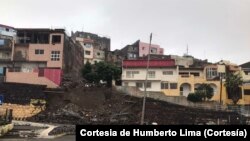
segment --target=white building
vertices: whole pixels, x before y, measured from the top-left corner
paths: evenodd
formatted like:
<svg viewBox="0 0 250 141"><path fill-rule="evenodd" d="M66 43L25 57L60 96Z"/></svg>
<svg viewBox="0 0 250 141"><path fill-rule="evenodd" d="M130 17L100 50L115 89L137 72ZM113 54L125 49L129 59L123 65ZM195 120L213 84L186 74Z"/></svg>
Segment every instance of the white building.
<svg viewBox="0 0 250 141"><path fill-rule="evenodd" d="M149 64L147 88L147 91L153 91L157 92L161 91L164 87L170 87L174 89L177 89L178 77L178 71L176 66L175 65L174 60L150 60ZM145 83L147 68L146 70L147 64L147 60L124 60L123 63L123 69L122 74L123 86L133 86L137 87L141 90L144 90L144 83Z"/></svg>

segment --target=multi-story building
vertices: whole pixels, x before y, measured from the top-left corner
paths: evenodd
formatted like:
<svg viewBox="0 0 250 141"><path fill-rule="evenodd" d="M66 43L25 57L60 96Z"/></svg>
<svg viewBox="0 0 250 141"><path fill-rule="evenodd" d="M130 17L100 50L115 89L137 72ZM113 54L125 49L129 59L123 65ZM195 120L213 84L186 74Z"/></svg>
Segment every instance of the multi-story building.
<svg viewBox="0 0 250 141"><path fill-rule="evenodd" d="M149 61L148 81L149 83L146 91L158 92L162 92L168 96L183 96L187 97L189 93L194 93L198 87L202 84L209 84L213 89L214 95L212 98L212 100L224 103L225 104L232 104L232 100L228 97L226 89L224 85L225 81L225 75L227 71L232 72L236 72L238 67L222 64L220 63L216 64L212 64L204 66L192 66L188 67L180 66L176 65L174 59L164 59L158 60L154 59ZM147 60L124 60L123 63L122 79L123 83L122 84L123 86L136 87L143 92L144 88L144 84L146 76L146 68ZM250 104L250 85L242 85L242 97L237 104Z"/></svg>
<svg viewBox="0 0 250 141"><path fill-rule="evenodd" d="M18 28L17 31L16 41L11 51L11 65L8 66L5 74L6 74L5 82L23 83L32 84L46 85L47 87L54 88L61 86L62 78L63 74L80 75L80 69L83 63L83 50L80 44L74 43L65 33L64 29L44 29Z"/></svg>
<svg viewBox="0 0 250 141"><path fill-rule="evenodd" d="M240 66L242 71L241 75L242 74L243 79L246 83L250 83L250 62L246 62L248 63L245 63L241 65Z"/></svg>
<svg viewBox="0 0 250 141"><path fill-rule="evenodd" d="M72 33L72 38L80 43L84 49L84 63L86 63L88 61L92 64L96 63L94 62L106 61L108 52L110 51L110 39L106 37L101 37L95 34L90 33L86 32L82 32L76 31L78 32Z"/></svg>
<svg viewBox="0 0 250 141"><path fill-rule="evenodd" d="M16 30L12 27L0 24L0 82L6 81L5 80L6 72L6 68L7 68L12 65L11 60L12 62L12 51L14 48L14 46L16 38Z"/></svg>
<svg viewBox="0 0 250 141"><path fill-rule="evenodd" d="M139 40L134 43L130 45L125 46L125 47L120 50L118 55L122 56L125 59L138 59L139 57L143 57L149 55L147 54L158 55L156 54L160 55L163 55L164 53L164 49L159 46L160 45L151 44L150 50L149 48L149 44L147 43L142 42Z"/></svg>
<svg viewBox="0 0 250 141"><path fill-rule="evenodd" d="M177 80L178 76L176 72L176 67L174 61L175 60L151 60L149 63L148 79L147 88L148 91L154 91L156 92L161 91L161 84L162 82L166 82L170 83L170 84L173 89L177 89ZM123 82L123 86L135 86L139 88L140 90L144 90L144 83L146 76L146 74L147 60L124 60L122 66L123 66L122 77ZM172 75L167 75L172 72ZM165 70L170 70L168 71Z"/></svg>

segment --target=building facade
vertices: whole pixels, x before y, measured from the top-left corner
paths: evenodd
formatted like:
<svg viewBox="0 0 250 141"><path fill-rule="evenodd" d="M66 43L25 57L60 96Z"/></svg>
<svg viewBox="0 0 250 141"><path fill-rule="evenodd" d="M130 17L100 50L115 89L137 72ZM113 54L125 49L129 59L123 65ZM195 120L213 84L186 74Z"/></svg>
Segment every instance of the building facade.
<svg viewBox="0 0 250 141"><path fill-rule="evenodd" d="M118 55L122 56L125 59L138 59L138 58L147 56L148 54L155 55L163 55L164 53L164 49L159 46L160 45L151 44L150 50L149 48L149 44L147 43L142 42L139 40L134 43L130 45L128 45L123 48L119 51Z"/></svg>
<svg viewBox="0 0 250 141"><path fill-rule="evenodd" d="M148 79L149 83L147 87L147 91L156 92L161 92L168 96L182 96L187 97L189 93L194 93L198 87L202 84L206 84L210 85L213 89L213 96L211 100L223 103L224 104L231 104L233 103L227 93L226 89L224 85L226 72L229 70L232 71L236 71L234 67L228 65L218 64L211 64L204 67L185 67L176 65L174 59L163 59L159 60L150 60L149 64ZM139 90L144 91L144 86L146 75L146 64L147 60L124 60L123 63L122 81L123 81L122 85L130 87L137 87ZM242 92L242 97L237 104L250 104L250 85L245 84L241 86Z"/></svg>
<svg viewBox="0 0 250 141"><path fill-rule="evenodd" d="M106 37L101 37L96 34L94 34L86 32L82 32L76 31L78 32L72 33L72 38L80 43L84 49L84 63L89 62L92 64L96 63L94 62L106 61L107 59L108 52L110 51L110 39Z"/></svg>
<svg viewBox="0 0 250 141"><path fill-rule="evenodd" d="M83 63L83 51L82 47L78 44L74 43L65 33L64 29L42 29L20 28L15 30L17 31L15 45L14 43L11 52L10 64L6 67L5 74L5 82L23 83L30 84L45 85L50 88L56 88L61 85L62 81L63 74L71 74L72 76L79 77L80 73L80 69Z"/></svg>
<svg viewBox="0 0 250 141"><path fill-rule="evenodd" d="M7 68L11 66L12 65L13 53L14 46L16 39L16 31L14 27L7 26L5 25L1 25L0 23L0 82L4 82L6 78L6 72Z"/></svg>
<svg viewBox="0 0 250 141"><path fill-rule="evenodd" d="M149 63L150 68L148 72L148 77L147 90L157 92L161 91L161 82L165 81L167 82L171 82L171 84L176 84L177 82L176 68L174 62L174 60L151 60ZM122 76L123 86L131 86L138 87L139 89L143 91L145 86L144 87L144 82L146 77L146 73L147 61L145 60L125 60L124 59L122 67L123 66ZM174 75L170 77L166 77L168 72L163 71L167 69L166 68L173 71Z"/></svg>

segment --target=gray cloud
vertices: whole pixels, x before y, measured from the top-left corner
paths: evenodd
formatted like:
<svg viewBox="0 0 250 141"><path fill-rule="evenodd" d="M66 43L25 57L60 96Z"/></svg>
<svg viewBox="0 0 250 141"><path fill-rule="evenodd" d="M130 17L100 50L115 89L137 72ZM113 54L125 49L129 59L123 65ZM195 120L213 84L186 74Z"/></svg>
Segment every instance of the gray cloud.
<svg viewBox="0 0 250 141"><path fill-rule="evenodd" d="M30 0L7 0L1 1L0 10L1 14L0 23L19 27L65 27L69 30L83 30L109 36L112 41L112 49L121 48L139 39L147 42L149 39L149 34L153 31L153 42L159 44L165 48L165 54L175 54L182 55L186 50L186 46L188 43L190 54L196 57L214 62L224 59L240 64L250 60L249 52L250 48L250 0L90 0L70 0L66 1L56 0L42 0L38 1Z"/></svg>

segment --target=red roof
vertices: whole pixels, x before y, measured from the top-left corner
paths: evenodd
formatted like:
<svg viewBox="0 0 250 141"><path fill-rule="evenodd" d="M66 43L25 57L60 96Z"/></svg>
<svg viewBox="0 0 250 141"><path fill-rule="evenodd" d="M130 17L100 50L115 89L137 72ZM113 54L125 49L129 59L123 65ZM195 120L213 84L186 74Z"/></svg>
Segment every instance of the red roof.
<svg viewBox="0 0 250 141"><path fill-rule="evenodd" d="M166 59L164 60L150 60L149 63L149 67L153 68L152 67L156 68L159 67L161 68L162 67L171 67L175 66L175 60L171 59ZM123 67L126 68L143 68L145 67L146 69L147 65L147 60L124 60L123 63Z"/></svg>

